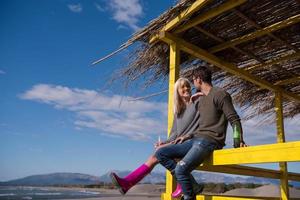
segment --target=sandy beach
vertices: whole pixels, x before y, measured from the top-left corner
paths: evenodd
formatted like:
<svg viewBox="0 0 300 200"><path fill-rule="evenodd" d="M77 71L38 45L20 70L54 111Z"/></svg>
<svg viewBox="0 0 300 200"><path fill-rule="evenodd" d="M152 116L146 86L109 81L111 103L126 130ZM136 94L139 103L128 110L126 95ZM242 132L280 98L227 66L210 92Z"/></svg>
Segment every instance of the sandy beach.
<svg viewBox="0 0 300 200"><path fill-rule="evenodd" d="M89 188L71 187L67 188L63 187L31 187L27 186L7 187L2 187L0 195L0 199L15 199L13 200L22 199L40 199L41 196L44 199L65 199L69 200L73 199L94 200L160 200L161 195L165 190L165 185L145 184L140 184L135 186L125 195L121 195L117 189ZM225 195L226 196L241 196L264 197L275 198L280 196L280 191L279 186L275 185L264 185L255 189L239 188L235 189L222 193L216 194L219 196ZM290 198L300 198L300 189L290 188ZM209 195L217 195L208 192L204 192L204 194Z"/></svg>
<svg viewBox="0 0 300 200"><path fill-rule="evenodd" d="M160 185L142 184L141 184L134 187L125 195L120 195L120 193L116 190L106 190L102 189L101 193L106 194L106 197L88 198L84 199L87 200L160 200L160 195L164 190L164 186ZM234 196L253 196L260 197L258 196L271 197L278 197L280 196L279 187L274 185L265 185L258 188L252 189L241 188L239 189L235 189L222 194L217 194L219 195ZM294 188L290 188L290 197L293 198L299 198L300 196L300 190ZM213 194L209 194L207 195L211 195Z"/></svg>
<svg viewBox="0 0 300 200"><path fill-rule="evenodd" d="M124 195L126 196L122 196L108 197L110 196L106 197L92 198L86 198L83 200L159 200L161 199L160 196L155 196L157 197L152 196L148 196L138 195L135 196L131 195Z"/></svg>
<svg viewBox="0 0 300 200"><path fill-rule="evenodd" d="M160 196L163 191L165 190L165 186L163 185L142 184L141 184L135 186L125 195L121 195L118 190L114 189L86 189L90 191L95 191L99 192L104 195L104 197L88 198L83 199L86 200L160 200Z"/></svg>

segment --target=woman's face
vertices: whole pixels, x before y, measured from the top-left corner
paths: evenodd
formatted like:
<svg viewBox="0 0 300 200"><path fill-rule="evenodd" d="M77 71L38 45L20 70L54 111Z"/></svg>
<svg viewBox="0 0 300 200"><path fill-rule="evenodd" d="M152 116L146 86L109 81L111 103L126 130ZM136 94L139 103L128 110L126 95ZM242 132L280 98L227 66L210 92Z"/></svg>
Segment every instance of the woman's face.
<svg viewBox="0 0 300 200"><path fill-rule="evenodd" d="M190 98L191 96L191 87L189 83L185 83L185 81L182 85L181 83L178 89L178 93L181 98Z"/></svg>

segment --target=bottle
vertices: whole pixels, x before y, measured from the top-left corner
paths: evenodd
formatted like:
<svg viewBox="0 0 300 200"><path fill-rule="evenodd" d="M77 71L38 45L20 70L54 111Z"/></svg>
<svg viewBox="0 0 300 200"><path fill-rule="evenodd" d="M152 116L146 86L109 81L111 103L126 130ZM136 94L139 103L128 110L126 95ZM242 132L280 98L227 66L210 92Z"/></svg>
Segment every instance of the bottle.
<svg viewBox="0 0 300 200"><path fill-rule="evenodd" d="M234 123L233 130L233 144L234 148L236 148L240 147L241 137L241 129L239 125L235 124Z"/></svg>

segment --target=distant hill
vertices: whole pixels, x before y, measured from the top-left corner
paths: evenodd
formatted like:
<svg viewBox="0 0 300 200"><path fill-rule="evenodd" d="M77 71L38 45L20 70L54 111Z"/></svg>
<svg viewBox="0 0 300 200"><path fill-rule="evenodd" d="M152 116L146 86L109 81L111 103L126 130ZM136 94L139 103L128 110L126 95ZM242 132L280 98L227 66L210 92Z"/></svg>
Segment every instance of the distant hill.
<svg viewBox="0 0 300 200"><path fill-rule="evenodd" d="M40 175L36 175L30 176L23 178L9 181L5 182L0 182L0 185L25 186L40 186L63 185L86 185L97 184L101 182L107 183L111 183L109 172L99 177L85 174L75 173L57 173ZM194 177L198 182L209 183L209 182L216 183L223 183L230 184L239 182L240 183L254 183L263 185L268 184L278 185L279 181L274 179L270 179L255 177L251 177L231 176L223 174L204 172L200 172L198 171L193 173ZM153 183L151 184L164 183L165 181L165 172L152 172L141 181L141 183ZM115 171L121 177L125 177L130 171ZM300 187L300 182L289 182L296 187Z"/></svg>
<svg viewBox="0 0 300 200"><path fill-rule="evenodd" d="M163 172L152 172L144 178L141 182L142 183L150 183L154 184L161 183L165 183L165 173ZM100 175L100 180L103 182L107 183L111 183L111 180L109 174L111 173L109 172L105 174L101 176ZM131 171L123 171L113 170L119 175L117 176L123 177L127 176L130 172Z"/></svg>
<svg viewBox="0 0 300 200"><path fill-rule="evenodd" d="M84 174L76 173L54 173L52 174L36 175L30 176L23 178L9 181L5 182L0 182L0 185L4 185L23 186L41 186L62 185L77 185L96 184L100 182L100 181L99 177Z"/></svg>

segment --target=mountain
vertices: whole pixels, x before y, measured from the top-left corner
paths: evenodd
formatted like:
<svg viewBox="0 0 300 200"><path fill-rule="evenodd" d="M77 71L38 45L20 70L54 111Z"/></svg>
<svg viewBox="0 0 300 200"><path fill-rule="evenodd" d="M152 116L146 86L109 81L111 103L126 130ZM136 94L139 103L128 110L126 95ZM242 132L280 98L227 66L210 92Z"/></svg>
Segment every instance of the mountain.
<svg viewBox="0 0 300 200"><path fill-rule="evenodd" d="M279 181L274 179L270 179L257 177L247 177L235 176L231 176L224 174L219 173L207 172L196 171L192 173L195 178L198 182L209 183L209 182L218 183L224 183L228 184L240 182L238 183L253 183L265 185L266 184L271 184L278 185ZM154 184L159 183L164 183L165 181L165 172L152 172L142 180L141 183L150 183ZM111 181L108 172L100 177L100 181L110 183ZM131 172L129 171L115 171L120 177L124 177Z"/></svg>
<svg viewBox="0 0 300 200"><path fill-rule="evenodd" d="M36 175L30 176L23 178L9 181L5 182L0 182L0 185L6 185L21 186L19 185L26 186L40 186L61 185L78 185L95 184L100 182L100 181L99 177L84 174L76 173L54 173L52 174Z"/></svg>
<svg viewBox="0 0 300 200"><path fill-rule="evenodd" d="M111 183L111 180L108 173L104 174L100 177L77 173L54 173L52 174L36 175L30 176L23 178L9 181L5 182L0 182L0 186L2 185L23 186L40 186L63 185L83 185L96 184L100 182ZM228 184L235 183L254 183L263 185L268 184L278 185L280 181L273 179L262 178L256 177L252 177L232 176L224 174L217 173L196 171L192 173L198 182L209 183L207 182L220 183L224 183ZM141 183L153 183L151 184L164 183L165 181L165 172L156 172L152 172L141 181ZM129 171L114 171L121 177L124 177L131 172ZM299 187L299 182L289 182L296 187Z"/></svg>

